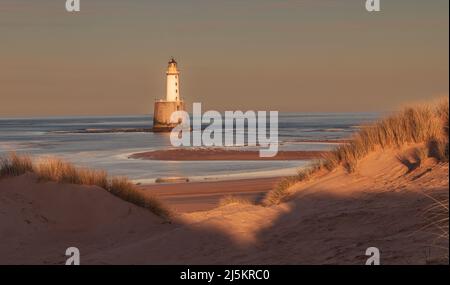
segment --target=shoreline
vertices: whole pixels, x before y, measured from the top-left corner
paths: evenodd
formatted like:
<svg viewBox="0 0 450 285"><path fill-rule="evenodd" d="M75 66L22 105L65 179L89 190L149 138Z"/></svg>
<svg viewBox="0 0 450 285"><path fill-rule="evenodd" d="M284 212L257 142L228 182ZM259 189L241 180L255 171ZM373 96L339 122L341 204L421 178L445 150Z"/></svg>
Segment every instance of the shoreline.
<svg viewBox="0 0 450 285"><path fill-rule="evenodd" d="M278 151L277 155L273 157L259 157L259 151L255 150L249 150L245 151L241 150L235 150L212 148L208 149L204 148L202 149L179 149L157 150L144 152L134 153L127 157L131 159L154 160L169 161L239 161L284 160L305 160L318 159L324 156L329 151Z"/></svg>
<svg viewBox="0 0 450 285"><path fill-rule="evenodd" d="M218 174L214 175L196 176L176 176L162 177L146 179L147 178L139 179L135 179L131 180L137 185L142 186L158 185L177 184L207 183L212 182L235 181L247 180L252 179L262 179L266 178L270 179L277 178L281 178L294 175L298 172L298 170L306 166L308 164L291 167L278 169L257 171L252 172L236 173Z"/></svg>
<svg viewBox="0 0 450 285"><path fill-rule="evenodd" d="M92 128L90 129L83 129L67 131L50 131L50 133L65 134L95 134L114 133L130 133L145 132L149 133L153 132L153 128L116 128L110 129Z"/></svg>

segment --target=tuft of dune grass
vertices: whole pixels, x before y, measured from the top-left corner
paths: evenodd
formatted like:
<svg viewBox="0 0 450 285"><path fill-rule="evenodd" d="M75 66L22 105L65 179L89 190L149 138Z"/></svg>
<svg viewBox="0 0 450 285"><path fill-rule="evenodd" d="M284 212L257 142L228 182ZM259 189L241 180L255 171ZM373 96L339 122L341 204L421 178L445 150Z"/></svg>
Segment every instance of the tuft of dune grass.
<svg viewBox="0 0 450 285"><path fill-rule="evenodd" d="M408 168L408 172L411 172L416 169L421 167L426 160L429 156L429 150L427 146L419 146L414 148L410 151L408 151L397 156L397 159L404 165Z"/></svg>
<svg viewBox="0 0 450 285"><path fill-rule="evenodd" d="M425 144L427 148L421 149L417 149L414 155L416 162L415 166L420 166L427 156L436 158L440 162L449 162L449 99L445 98L433 104L422 104L406 108L399 112L362 128L352 137L350 141L337 147L332 151L324 155L320 161L314 163L309 167L304 170L300 171L298 175L284 178L275 188L267 193L262 203L265 207L281 203L289 194L289 189L294 185L299 182L307 180L317 172L323 169L327 171L332 171L339 167L343 167L348 173L352 173L357 170L359 161L371 152L379 148L398 148L408 144L417 143ZM399 159L406 163L401 156Z"/></svg>
<svg viewBox="0 0 450 285"><path fill-rule="evenodd" d="M0 177L11 176L18 176L28 172L34 173L39 181L49 181L63 183L82 185L94 185L104 189L121 199L147 209L153 213L165 219L169 220L172 215L170 210L154 196L145 193L125 177L117 177L109 178L106 172L102 170L94 170L87 168L76 167L72 164L57 158L45 158L33 164L32 159L28 156L11 153L6 157L1 159L0 170Z"/></svg>
<svg viewBox="0 0 450 285"><path fill-rule="evenodd" d="M132 203L136 205L147 209L159 216L166 219L169 219L171 215L171 211L167 207L155 197L149 194L145 194L143 190L138 189L128 178L124 177L114 177L111 182L107 190L107 191L116 196L124 200Z"/></svg>
<svg viewBox="0 0 450 285"><path fill-rule="evenodd" d="M439 230L439 235L438 233L439 238L444 238L448 240L449 236L449 205L448 192L445 198L439 199L433 199L434 201L433 205L429 208L426 212L427 217L430 222L429 227L433 227Z"/></svg>
<svg viewBox="0 0 450 285"><path fill-rule="evenodd" d="M289 190L291 187L299 182L306 181L310 179L312 175L320 169L319 164L314 164L309 167L299 170L296 175L283 178L276 186L275 188L267 193L262 202L262 206L270 206L280 204L289 194Z"/></svg>
<svg viewBox="0 0 450 285"><path fill-rule="evenodd" d="M28 172L33 172L33 166L32 161L30 157L25 155L18 155L14 152L5 157L0 159L0 177L7 176L19 176L24 174Z"/></svg>
<svg viewBox="0 0 450 285"><path fill-rule="evenodd" d="M435 239L432 240L431 246L442 247L436 244L441 240L446 240L448 245L444 248L447 249L447 254L438 259L443 259L439 263L445 262L448 263L448 250L449 228L449 192L445 192L442 196L438 197L433 197L426 194L433 202L423 213L426 221L426 225L420 230L428 230L435 235Z"/></svg>
<svg viewBox="0 0 450 285"><path fill-rule="evenodd" d="M413 159L415 160L419 167L420 167L429 156L429 148L425 146L421 146L414 148L412 154Z"/></svg>
<svg viewBox="0 0 450 285"><path fill-rule="evenodd" d="M95 185L105 189L108 189L108 177L106 172L102 170L94 170L86 168L82 168L76 167L72 164L57 158L47 158L42 160L34 166L33 170L39 180L44 181L51 181L65 183L83 185Z"/></svg>
<svg viewBox="0 0 450 285"><path fill-rule="evenodd" d="M232 204L250 205L253 204L252 202L246 199L236 197L231 195L228 195L219 200L219 204L220 206L224 206Z"/></svg>
<svg viewBox="0 0 450 285"><path fill-rule="evenodd" d="M442 162L449 162L449 144L448 140L445 140L441 138L431 138L427 143L427 145L429 156L435 158L437 161Z"/></svg>
<svg viewBox="0 0 450 285"><path fill-rule="evenodd" d="M443 125L443 130L444 136L448 138L449 136L449 99L447 98L443 99L441 99L436 108L437 114L437 115L440 119Z"/></svg>
<svg viewBox="0 0 450 285"><path fill-rule="evenodd" d="M262 205L267 207L268 206L276 205L281 203L284 199L284 198L288 196L289 192L288 192L290 187L294 185L298 182L300 182L297 178L296 176L290 176L284 178L277 184L275 188L267 193L262 202Z"/></svg>

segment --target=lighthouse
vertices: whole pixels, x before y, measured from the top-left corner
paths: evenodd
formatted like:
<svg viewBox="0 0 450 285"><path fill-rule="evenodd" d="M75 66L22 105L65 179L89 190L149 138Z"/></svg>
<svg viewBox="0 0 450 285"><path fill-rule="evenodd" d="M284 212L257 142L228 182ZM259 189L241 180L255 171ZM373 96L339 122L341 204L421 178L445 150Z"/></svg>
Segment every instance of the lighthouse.
<svg viewBox="0 0 450 285"><path fill-rule="evenodd" d="M166 82L167 85L166 90L166 101L171 102L181 101L180 94L180 84L179 86L180 81L179 79L180 73L178 69L177 63L173 57L169 62L166 74L167 77Z"/></svg>
<svg viewBox="0 0 450 285"><path fill-rule="evenodd" d="M179 119L171 120L171 116L173 112L178 111L184 111L184 102L180 95L180 72L178 68L178 64L174 58L171 58L168 64L166 75L166 98L157 100L154 105L153 128L153 132L167 132L171 131L174 127L180 123Z"/></svg>

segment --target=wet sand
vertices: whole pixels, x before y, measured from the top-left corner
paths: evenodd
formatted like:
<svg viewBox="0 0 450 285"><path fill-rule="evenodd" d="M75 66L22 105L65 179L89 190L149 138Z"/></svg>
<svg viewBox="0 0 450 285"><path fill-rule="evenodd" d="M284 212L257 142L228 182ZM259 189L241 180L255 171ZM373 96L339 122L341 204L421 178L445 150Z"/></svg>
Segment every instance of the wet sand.
<svg viewBox="0 0 450 285"><path fill-rule="evenodd" d="M327 153L326 151L279 151L275 157L259 157L259 151L246 151L211 148L206 148L204 149L178 149L160 150L137 153L130 155L129 158L151 160L176 161L240 161L246 161L250 160L254 161L259 160L303 160L316 159L321 157Z"/></svg>
<svg viewBox="0 0 450 285"><path fill-rule="evenodd" d="M234 197L246 199L253 202L257 202L281 180L279 176L274 178L246 179L240 180L205 182L178 183L168 184L160 184L142 185L141 188L157 196L162 201L175 210L179 212L190 212L211 210L219 205L220 200L226 196L233 195Z"/></svg>

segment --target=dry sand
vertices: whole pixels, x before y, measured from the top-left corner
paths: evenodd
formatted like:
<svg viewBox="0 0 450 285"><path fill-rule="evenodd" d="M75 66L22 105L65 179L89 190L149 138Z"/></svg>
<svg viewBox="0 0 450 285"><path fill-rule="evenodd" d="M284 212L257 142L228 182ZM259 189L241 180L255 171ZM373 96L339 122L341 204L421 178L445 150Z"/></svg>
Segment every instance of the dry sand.
<svg viewBox="0 0 450 285"><path fill-rule="evenodd" d="M189 212L210 210L218 206L220 201L223 197L231 195L238 198L248 200L256 203L260 202L266 193L274 188L281 178L276 177L274 178L268 178L248 179L224 181L206 182L173 183L169 184L152 184L141 186L141 188L153 194L157 195L160 199L178 212Z"/></svg>
<svg viewBox="0 0 450 285"><path fill-rule="evenodd" d="M161 220L147 210L126 202L95 186L62 185L52 182L38 183L32 174L0 180L0 245L0 264L63 264L65 249L73 245L80 248L81 252L96 252L106 249L110 249L121 243L137 242L142 236L152 232L157 233L164 229Z"/></svg>
<svg viewBox="0 0 450 285"><path fill-rule="evenodd" d="M371 154L359 163L358 171L350 176L341 169L296 185L291 189L292 195L290 201L270 208L245 204L232 204L208 211L179 214L172 224L166 224L145 210L123 201L96 187L92 187L38 183L30 175L0 180L0 263L5 264L59 264L65 261L64 252L67 247L76 246L81 250L81 264L364 264L366 248L373 246L381 249L381 264L422 264L432 262L443 262L448 264L448 240L437 238L435 228L427 228L424 212L433 202L427 195L438 198L449 191L448 164L437 164L430 160L424 166L412 171L398 161L396 151L386 151Z"/></svg>

